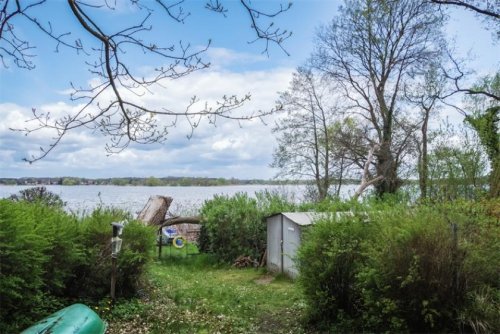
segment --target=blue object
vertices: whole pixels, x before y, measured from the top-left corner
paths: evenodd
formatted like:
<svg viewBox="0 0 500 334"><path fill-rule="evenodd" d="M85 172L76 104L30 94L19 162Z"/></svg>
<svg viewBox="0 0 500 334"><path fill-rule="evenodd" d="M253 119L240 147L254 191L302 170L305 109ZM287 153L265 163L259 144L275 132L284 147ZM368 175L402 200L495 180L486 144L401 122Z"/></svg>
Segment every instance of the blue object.
<svg viewBox="0 0 500 334"><path fill-rule="evenodd" d="M163 229L164 236L165 235L170 238L177 236L177 229L174 227L169 227L165 229Z"/></svg>

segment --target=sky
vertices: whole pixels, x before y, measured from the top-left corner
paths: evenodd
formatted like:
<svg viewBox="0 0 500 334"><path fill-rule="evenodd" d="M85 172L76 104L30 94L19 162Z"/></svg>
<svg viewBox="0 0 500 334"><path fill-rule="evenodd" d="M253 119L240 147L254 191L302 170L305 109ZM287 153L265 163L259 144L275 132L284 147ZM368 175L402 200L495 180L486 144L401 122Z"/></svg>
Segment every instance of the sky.
<svg viewBox="0 0 500 334"><path fill-rule="evenodd" d="M7 59L6 66L0 67L0 177L45 177L72 176L88 178L170 176L217 177L248 179L271 179L278 173L269 167L276 141L271 128L279 115L247 122L221 121L214 126L205 122L200 125L189 140L190 128L180 121L175 128L171 128L166 142L162 144L132 145L120 154L108 155L105 150L106 138L87 129L79 129L71 133L43 160L30 164L21 160L38 152L40 146L49 144L53 134L48 131L40 131L26 136L9 128L24 128L33 108L60 116L77 107L69 99L70 83L83 86L96 79L84 64L89 58L61 46L56 53L57 44L45 36L26 20L20 19L14 23L16 32L36 45L33 70L19 69ZM147 39L165 45L189 42L193 49L202 49L211 39L211 46L203 57L212 64L209 69L193 73L183 78L166 82L144 101L151 107L167 106L182 111L195 94L201 101L212 103L225 95L251 95L251 101L245 104L237 113L250 113L256 110L269 110L273 108L280 92L286 90L295 68L303 64L313 50L315 31L319 25L328 23L335 16L339 1L329 0L295 0L290 10L275 19L276 26L293 31L293 35L283 44L289 55L276 46L270 45L268 54L263 53L265 46L262 41L250 42L255 39L247 14L237 1L225 1L228 10L225 16L204 10L204 1L187 1L181 6L190 14L183 23L178 23L163 15L155 15L151 18L152 30L146 35ZM498 66L500 50L479 20L465 11L453 11L446 29L447 36L456 40L457 53L475 58L470 65L480 74L493 73ZM70 40L81 38L85 47L95 46L72 16L64 0L49 0L47 4L31 11L42 23L51 22L52 29L58 33L71 32ZM102 14L102 10L88 9L108 31L117 31L142 18L145 14L129 6L127 1L116 0L116 10ZM147 75L156 64L140 54L129 52L127 60L134 70ZM254 1L253 6L267 10L279 8L280 1ZM460 116L450 111L450 118Z"/></svg>

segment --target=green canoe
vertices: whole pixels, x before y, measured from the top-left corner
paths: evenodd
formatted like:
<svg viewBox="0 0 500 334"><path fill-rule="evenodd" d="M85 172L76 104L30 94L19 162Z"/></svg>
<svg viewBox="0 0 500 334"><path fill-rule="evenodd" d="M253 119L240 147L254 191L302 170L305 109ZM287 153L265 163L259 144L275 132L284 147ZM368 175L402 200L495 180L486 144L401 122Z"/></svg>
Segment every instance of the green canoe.
<svg viewBox="0 0 500 334"><path fill-rule="evenodd" d="M93 311L85 305L81 304L74 304L50 315L22 332L21 334L86 334L103 334L106 330L106 323Z"/></svg>

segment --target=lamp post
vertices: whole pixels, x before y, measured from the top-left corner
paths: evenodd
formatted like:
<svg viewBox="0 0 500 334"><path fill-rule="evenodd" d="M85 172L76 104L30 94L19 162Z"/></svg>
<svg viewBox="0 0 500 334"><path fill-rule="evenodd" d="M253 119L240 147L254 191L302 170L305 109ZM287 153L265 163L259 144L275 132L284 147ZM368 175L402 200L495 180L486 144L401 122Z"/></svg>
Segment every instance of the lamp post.
<svg viewBox="0 0 500 334"><path fill-rule="evenodd" d="M111 258L112 262L111 285L111 289L110 293L113 305L115 301L115 294L116 276L117 256L120 250L121 250L122 240L120 237L123 231L124 223L122 222L114 222L111 223L113 231L111 242Z"/></svg>

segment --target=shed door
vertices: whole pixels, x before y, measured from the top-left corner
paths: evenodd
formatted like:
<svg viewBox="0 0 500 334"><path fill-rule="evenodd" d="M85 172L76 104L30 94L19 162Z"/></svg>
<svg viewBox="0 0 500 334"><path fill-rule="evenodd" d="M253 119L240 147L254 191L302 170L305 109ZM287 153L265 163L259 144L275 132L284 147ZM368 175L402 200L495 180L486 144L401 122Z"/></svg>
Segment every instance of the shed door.
<svg viewBox="0 0 500 334"><path fill-rule="evenodd" d="M282 250L281 246L282 240L282 215L277 215L272 217L268 218L267 223L267 266L270 271L277 272L282 272Z"/></svg>
<svg viewBox="0 0 500 334"><path fill-rule="evenodd" d="M296 277L298 273L294 260L295 259L297 250L300 243L300 226L291 221L284 216L283 223L283 272L292 277Z"/></svg>

